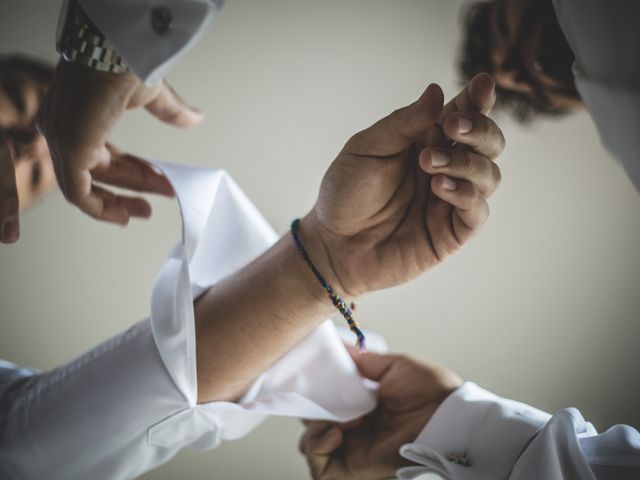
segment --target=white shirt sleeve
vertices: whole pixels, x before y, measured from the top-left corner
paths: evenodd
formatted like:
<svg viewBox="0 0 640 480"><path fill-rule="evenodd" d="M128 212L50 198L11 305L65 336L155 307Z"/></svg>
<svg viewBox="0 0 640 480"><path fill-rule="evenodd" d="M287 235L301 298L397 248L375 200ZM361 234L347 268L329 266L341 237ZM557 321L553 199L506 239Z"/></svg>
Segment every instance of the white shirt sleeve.
<svg viewBox="0 0 640 480"><path fill-rule="evenodd" d="M166 0L162 2L151 2L147 0L78 0L93 23L114 46L127 65L147 84L156 84L201 37L223 4L223 0ZM155 8L162 8L169 18L171 26L166 31L154 29L152 21Z"/></svg>
<svg viewBox="0 0 640 480"><path fill-rule="evenodd" d="M640 192L640 98L640 53L638 47L640 43L640 3L636 0L553 0L560 26L575 55L574 73L576 86L593 119L605 147L619 160L637 189Z"/></svg>
<svg viewBox="0 0 640 480"><path fill-rule="evenodd" d="M172 183L180 204L182 219L182 238L162 268L152 294L151 316L66 365L46 373L20 368L7 362L0 362L0 479L40 478L72 480L92 478L127 479L135 477L167 461L183 448L211 449L226 439L235 439L247 434L268 415L292 416L346 422L375 408L374 387L361 379L332 322L326 321L257 379L238 403L220 402L197 404L193 299L211 285L221 280L269 247L276 239L276 234L225 171L164 165L160 166ZM370 336L369 344L375 350L375 336Z"/></svg>
<svg viewBox="0 0 640 480"><path fill-rule="evenodd" d="M434 472L446 479L468 479L553 480L557 479L576 480L612 480L640 478L640 434L629 426L617 425L601 435L573 408L561 410L553 416L522 403L499 397L468 381L445 400L414 442L403 446L400 451L402 456L420 465L401 469L397 473L399 479L404 480L414 478L426 472Z"/></svg>

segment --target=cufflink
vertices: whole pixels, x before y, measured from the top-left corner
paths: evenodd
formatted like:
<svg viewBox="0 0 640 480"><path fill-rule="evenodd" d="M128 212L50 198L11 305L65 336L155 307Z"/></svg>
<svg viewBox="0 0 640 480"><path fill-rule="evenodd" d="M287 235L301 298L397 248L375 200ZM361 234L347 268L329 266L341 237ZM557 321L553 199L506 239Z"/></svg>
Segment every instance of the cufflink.
<svg viewBox="0 0 640 480"><path fill-rule="evenodd" d="M452 453L450 452L446 454L446 459L455 464L461 465L465 467L469 467L472 465L472 461L467 456L467 451L460 454Z"/></svg>
<svg viewBox="0 0 640 480"><path fill-rule="evenodd" d="M151 25L153 29L157 34L161 35L165 35L171 30L172 24L173 19L171 11L165 7L154 7L151 11Z"/></svg>

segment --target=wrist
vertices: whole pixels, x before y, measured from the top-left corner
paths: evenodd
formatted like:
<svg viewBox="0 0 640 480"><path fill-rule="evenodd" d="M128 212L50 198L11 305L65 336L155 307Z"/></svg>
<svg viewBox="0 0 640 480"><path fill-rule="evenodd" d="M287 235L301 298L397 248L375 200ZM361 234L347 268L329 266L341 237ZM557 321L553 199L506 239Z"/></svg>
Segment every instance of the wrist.
<svg viewBox="0 0 640 480"><path fill-rule="evenodd" d="M357 297L344 286L336 270L334 260L332 256L331 248L323 233L323 228L316 215L314 210L313 210L300 220L298 230L298 235L303 245L314 265L334 291L343 297L346 297L353 300ZM318 279L312 275L318 290L323 297L326 298L326 292L323 288ZM304 261L301 256L300 261L304 265ZM305 265L308 271L312 273L309 267Z"/></svg>
<svg viewBox="0 0 640 480"><path fill-rule="evenodd" d="M129 68L111 43L93 23L77 0L66 0L61 9L56 37L56 48L64 61L80 64L97 71L118 74L129 72Z"/></svg>

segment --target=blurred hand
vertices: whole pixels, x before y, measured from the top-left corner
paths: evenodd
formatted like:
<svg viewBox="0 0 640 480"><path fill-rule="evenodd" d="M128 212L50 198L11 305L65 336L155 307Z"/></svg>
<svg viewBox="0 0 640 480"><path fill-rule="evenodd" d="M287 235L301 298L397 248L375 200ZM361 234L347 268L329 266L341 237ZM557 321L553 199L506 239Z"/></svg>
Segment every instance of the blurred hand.
<svg viewBox="0 0 640 480"><path fill-rule="evenodd" d="M411 464L399 455L399 449L404 444L413 442L436 410L446 397L462 384L461 378L448 370L423 364L404 356L376 354L372 353L360 354L350 349L353 358L363 376L380 383L378 394L378 407L370 414L349 424L334 424L318 421L306 422L307 428L300 441L299 450L306 456L313 480L356 479L368 480L394 478L397 468Z"/></svg>
<svg viewBox="0 0 640 480"><path fill-rule="evenodd" d="M145 162L116 150L108 142L108 136L126 109L143 107L162 121L178 127L190 127L202 122L202 114L187 106L177 95L166 82L150 87L146 86L134 75L99 72L80 65L60 61L57 67L39 116L39 128L47 140L59 186L67 199L89 215L100 220L126 225L131 217L148 217L151 213L150 205L141 197L116 194L95 182L135 191L173 195L172 188L164 176L148 166Z"/></svg>
<svg viewBox="0 0 640 480"><path fill-rule="evenodd" d="M339 290L350 296L403 283L434 267L471 238L488 218L489 210L487 200L500 183L500 170L493 161L504 149L504 138L498 126L486 115L495 101L493 78L486 74L480 74L453 100L443 108L443 93L437 85L430 85L416 102L398 110L351 138L325 174L316 206L303 221L306 237L319 237L322 247L313 252L314 259L326 255L318 262ZM448 140L457 142L453 147Z"/></svg>

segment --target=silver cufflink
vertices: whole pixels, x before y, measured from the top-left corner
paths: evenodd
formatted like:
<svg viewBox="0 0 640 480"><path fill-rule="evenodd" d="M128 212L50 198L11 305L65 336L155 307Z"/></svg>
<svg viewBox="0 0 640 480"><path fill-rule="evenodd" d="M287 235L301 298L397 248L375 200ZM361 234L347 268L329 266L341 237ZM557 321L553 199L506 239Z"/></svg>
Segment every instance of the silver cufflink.
<svg viewBox="0 0 640 480"><path fill-rule="evenodd" d="M469 467L472 465L472 461L467 456L467 451L460 454L452 453L451 452L446 454L446 459L453 463L461 465L465 467Z"/></svg>
<svg viewBox="0 0 640 480"><path fill-rule="evenodd" d="M161 35L165 35L171 30L173 19L171 12L165 7L154 7L151 11L151 25L153 29L157 34Z"/></svg>

